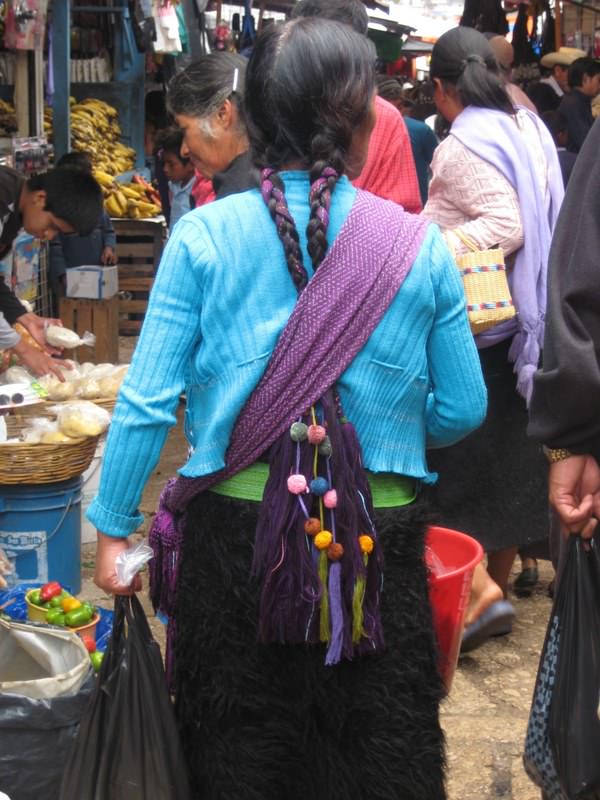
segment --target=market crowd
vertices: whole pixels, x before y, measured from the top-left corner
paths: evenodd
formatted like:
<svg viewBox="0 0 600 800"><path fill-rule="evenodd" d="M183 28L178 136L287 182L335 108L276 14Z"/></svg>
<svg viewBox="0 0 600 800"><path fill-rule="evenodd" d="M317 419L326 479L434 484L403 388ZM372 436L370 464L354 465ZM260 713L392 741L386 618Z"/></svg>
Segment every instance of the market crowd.
<svg viewBox="0 0 600 800"><path fill-rule="evenodd" d="M168 87L163 122L147 139L170 204L170 235L156 278L141 335L110 426L100 489L88 513L98 530L96 584L109 593L127 594L141 587L120 585L114 564L143 520L137 508L185 392L189 458L165 488L151 531L151 599L168 621L166 664L194 797L275 800L290 797L432 800L445 797L443 737L437 712L444 694L428 592L427 529L433 522L468 534L481 544L487 557L475 569L462 640L463 653L511 632L515 614L508 590L528 596L538 581L537 558L552 558L559 576L568 532L592 537L600 509L600 425L598 421L600 304L594 259L600 249L598 207L600 122L593 123L592 102L600 92L600 62L566 46L541 59L546 75L526 92L511 81L512 47L503 37L460 26L442 35L431 52L430 86L438 120L418 119L416 95L393 76L376 74L365 6L358 0L300 0L289 21L260 33L249 59L233 52L212 52L174 76ZM20 226L41 237L90 233L98 223L101 199L88 172L65 165L27 183L0 172L3 248ZM491 251L498 253L493 271L500 276L492 322L473 332L457 261ZM32 348L10 326L18 321L35 336L43 320L24 310L0 281L0 341L39 374L54 368L55 354ZM69 180L69 205L54 195ZM508 581L518 555L522 568L512 587Z"/></svg>

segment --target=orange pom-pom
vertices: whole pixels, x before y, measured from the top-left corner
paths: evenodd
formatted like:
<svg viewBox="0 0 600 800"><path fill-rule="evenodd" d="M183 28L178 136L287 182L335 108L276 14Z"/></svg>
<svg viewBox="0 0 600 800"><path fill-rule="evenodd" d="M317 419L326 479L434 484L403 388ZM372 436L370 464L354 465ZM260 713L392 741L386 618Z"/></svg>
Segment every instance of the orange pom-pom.
<svg viewBox="0 0 600 800"><path fill-rule="evenodd" d="M374 542L372 537L366 534L361 534L358 538L360 548L362 552L366 554L370 554L373 550L374 546Z"/></svg>
<svg viewBox="0 0 600 800"><path fill-rule="evenodd" d="M323 550L327 549L333 540L333 536L330 531L322 530L315 536L314 541L315 545L319 550Z"/></svg>
<svg viewBox="0 0 600 800"><path fill-rule="evenodd" d="M316 536L321 530L321 524L319 519L311 517L305 521L304 526L304 530L306 534L312 536Z"/></svg>
<svg viewBox="0 0 600 800"><path fill-rule="evenodd" d="M343 545L337 542L333 542L328 546L327 552L328 558L332 561L339 561L342 557L344 553Z"/></svg>

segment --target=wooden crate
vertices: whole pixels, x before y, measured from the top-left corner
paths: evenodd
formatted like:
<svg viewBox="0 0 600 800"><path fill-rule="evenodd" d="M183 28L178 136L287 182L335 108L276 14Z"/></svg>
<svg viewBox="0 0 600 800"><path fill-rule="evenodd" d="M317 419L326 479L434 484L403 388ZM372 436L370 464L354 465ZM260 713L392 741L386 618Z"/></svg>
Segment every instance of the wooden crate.
<svg viewBox="0 0 600 800"><path fill-rule="evenodd" d="M112 219L117 237L117 254L119 266L119 290L120 294L119 311L119 332L124 335L139 334L147 306L149 295L162 252L165 233L164 223L160 221Z"/></svg>
<svg viewBox="0 0 600 800"><path fill-rule="evenodd" d="M119 357L119 299L116 295L108 300L97 300L74 298L60 298L59 310L61 319L65 327L73 330L81 336L87 331L94 333L97 339L94 347L81 347L69 355L81 362L90 361L96 363L118 363Z"/></svg>

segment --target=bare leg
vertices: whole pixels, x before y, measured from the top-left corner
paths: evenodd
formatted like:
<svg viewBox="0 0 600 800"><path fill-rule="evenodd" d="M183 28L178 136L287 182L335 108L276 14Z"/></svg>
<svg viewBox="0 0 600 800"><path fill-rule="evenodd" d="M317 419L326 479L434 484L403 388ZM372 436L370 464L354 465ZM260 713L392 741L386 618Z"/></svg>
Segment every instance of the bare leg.
<svg viewBox="0 0 600 800"><path fill-rule="evenodd" d="M504 596L507 597L508 587L508 578L517 553L518 548L514 547L498 551L488 555L488 572L491 578L500 588Z"/></svg>
<svg viewBox="0 0 600 800"><path fill-rule="evenodd" d="M479 563L475 568L469 602L465 618L465 626L472 624L490 605L504 598L501 588L494 582L483 564Z"/></svg>

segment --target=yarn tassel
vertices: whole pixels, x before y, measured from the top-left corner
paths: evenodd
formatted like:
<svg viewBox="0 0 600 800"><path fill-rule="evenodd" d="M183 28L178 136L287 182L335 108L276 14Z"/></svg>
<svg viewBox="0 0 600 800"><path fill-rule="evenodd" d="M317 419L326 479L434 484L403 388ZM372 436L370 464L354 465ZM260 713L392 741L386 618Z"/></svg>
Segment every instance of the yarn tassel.
<svg viewBox="0 0 600 800"><path fill-rule="evenodd" d="M329 599L328 592L328 559L326 551L322 550L319 555L318 573L322 586L322 593L320 607L320 641L325 642L330 641Z"/></svg>
<svg viewBox="0 0 600 800"><path fill-rule="evenodd" d="M368 556L364 555L365 573L359 573L356 579L353 595L352 604L352 612L353 616L352 623L352 640L354 644L359 643L364 633L363 625L364 621L363 606L366 589L366 569L368 562Z"/></svg>
<svg viewBox="0 0 600 800"><path fill-rule="evenodd" d="M170 616L175 612L176 605L178 570L183 539L181 531L181 521L169 509L168 504L170 491L176 480L172 479L166 485L161 494L158 510L154 518L148 538L149 544L152 548L154 555L149 564L150 590L150 597L155 611L160 610Z"/></svg>
<svg viewBox="0 0 600 800"><path fill-rule="evenodd" d="M344 637L344 618L342 602L341 581L341 566L338 560L332 563L329 569L329 602L331 614L331 637L326 656L325 665L331 665L336 664L341 660Z"/></svg>
<svg viewBox="0 0 600 800"><path fill-rule="evenodd" d="M167 685L171 693L174 694L176 690L175 681L175 652L176 630L176 623L174 618L170 617L167 624L165 655L165 672Z"/></svg>

